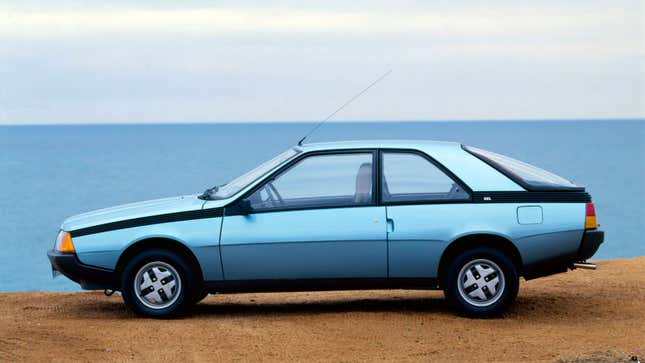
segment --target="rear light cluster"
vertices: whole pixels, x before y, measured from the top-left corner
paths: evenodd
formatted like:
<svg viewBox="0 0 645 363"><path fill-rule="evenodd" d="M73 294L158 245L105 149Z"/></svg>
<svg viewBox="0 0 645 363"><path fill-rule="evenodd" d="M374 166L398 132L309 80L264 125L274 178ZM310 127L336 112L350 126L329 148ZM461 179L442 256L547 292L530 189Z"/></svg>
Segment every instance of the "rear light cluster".
<svg viewBox="0 0 645 363"><path fill-rule="evenodd" d="M586 204L586 207L585 229L594 229L598 227L597 218L594 205L592 202L590 202Z"/></svg>

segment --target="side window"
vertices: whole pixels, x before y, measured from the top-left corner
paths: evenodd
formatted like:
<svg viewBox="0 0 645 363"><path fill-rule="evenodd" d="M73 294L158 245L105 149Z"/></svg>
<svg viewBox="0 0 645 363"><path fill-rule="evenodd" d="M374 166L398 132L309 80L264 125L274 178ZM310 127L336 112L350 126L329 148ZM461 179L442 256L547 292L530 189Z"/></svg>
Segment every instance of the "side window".
<svg viewBox="0 0 645 363"><path fill-rule="evenodd" d="M248 197L252 209L258 211L274 209L288 209L314 207L351 206L371 204L373 202L372 171L373 153L348 153L344 154L315 155L304 158L278 176L267 182L258 190Z"/></svg>
<svg viewBox="0 0 645 363"><path fill-rule="evenodd" d="M383 202L414 202L450 200L469 200L469 194L465 191L452 179L426 158L416 153L396 152L382 152L382 189L381 196Z"/></svg>

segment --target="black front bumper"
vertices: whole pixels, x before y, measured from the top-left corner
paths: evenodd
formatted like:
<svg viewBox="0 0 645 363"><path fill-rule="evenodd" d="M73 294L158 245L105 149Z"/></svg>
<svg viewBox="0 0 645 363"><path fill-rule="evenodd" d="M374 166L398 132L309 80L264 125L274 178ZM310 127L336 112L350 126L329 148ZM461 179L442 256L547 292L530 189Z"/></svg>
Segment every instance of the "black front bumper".
<svg viewBox="0 0 645 363"><path fill-rule="evenodd" d="M97 267L86 265L80 262L76 254L62 253L51 249L47 254L53 269L61 273L73 281L79 283L83 289L92 290L115 289L116 285L114 275L114 271Z"/></svg>

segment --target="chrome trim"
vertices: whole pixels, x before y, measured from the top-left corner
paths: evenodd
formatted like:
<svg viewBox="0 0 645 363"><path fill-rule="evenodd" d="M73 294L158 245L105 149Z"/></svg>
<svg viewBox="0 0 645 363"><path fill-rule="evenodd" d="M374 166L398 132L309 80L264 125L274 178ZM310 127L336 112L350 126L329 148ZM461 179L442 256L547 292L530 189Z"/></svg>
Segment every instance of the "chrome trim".
<svg viewBox="0 0 645 363"><path fill-rule="evenodd" d="M573 268L588 269L593 270L597 269L597 265L595 263L591 263L584 261L586 262L578 262L573 264Z"/></svg>

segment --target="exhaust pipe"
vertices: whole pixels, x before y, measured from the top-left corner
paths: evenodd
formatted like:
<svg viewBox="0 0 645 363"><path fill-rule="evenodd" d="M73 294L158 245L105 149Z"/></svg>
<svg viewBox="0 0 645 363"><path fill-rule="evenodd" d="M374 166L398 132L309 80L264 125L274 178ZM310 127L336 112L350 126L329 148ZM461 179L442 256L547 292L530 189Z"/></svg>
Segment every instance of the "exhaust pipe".
<svg viewBox="0 0 645 363"><path fill-rule="evenodd" d="M594 270L598 267L597 266L595 263L591 263L584 261L586 262L577 262L573 264L573 268L577 268Z"/></svg>

